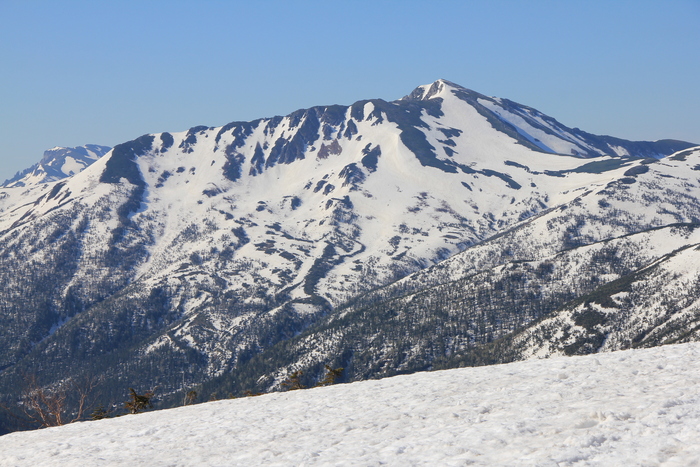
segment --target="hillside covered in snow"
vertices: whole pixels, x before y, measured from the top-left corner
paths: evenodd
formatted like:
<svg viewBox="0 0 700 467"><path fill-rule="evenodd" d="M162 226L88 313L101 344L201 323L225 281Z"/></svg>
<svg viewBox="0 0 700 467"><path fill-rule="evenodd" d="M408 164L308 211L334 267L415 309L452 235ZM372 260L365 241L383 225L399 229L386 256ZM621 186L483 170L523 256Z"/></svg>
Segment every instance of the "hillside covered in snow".
<svg viewBox="0 0 700 467"><path fill-rule="evenodd" d="M56 147L45 151L43 157L40 162L24 170L17 173L11 178L2 183L1 187L29 187L34 185L50 183L64 179L80 172L107 153L112 148L91 144L74 148Z"/></svg>
<svg viewBox="0 0 700 467"><path fill-rule="evenodd" d="M159 388L162 406L172 405L193 388L205 395L273 391L292 373L302 371L305 386L313 386L323 375L325 365L345 368L344 382L433 369L507 362L539 355L572 355L697 340L700 327L700 272L695 261L700 240L700 148L682 141L628 141L568 127L531 107L480 93L440 79L392 102L376 99L301 109L288 115L142 136L118 145L71 176L44 183L13 182L0 189L0 403L20 408L27 374L52 391L85 376L96 376L106 405L119 403L127 387ZM0 415L0 432L17 429Z"/></svg>
<svg viewBox="0 0 700 467"><path fill-rule="evenodd" d="M485 367L439 371L210 403L0 436L0 466L90 466L361 465L604 466L691 466L700 462L700 344L694 343L576 357L561 357Z"/></svg>

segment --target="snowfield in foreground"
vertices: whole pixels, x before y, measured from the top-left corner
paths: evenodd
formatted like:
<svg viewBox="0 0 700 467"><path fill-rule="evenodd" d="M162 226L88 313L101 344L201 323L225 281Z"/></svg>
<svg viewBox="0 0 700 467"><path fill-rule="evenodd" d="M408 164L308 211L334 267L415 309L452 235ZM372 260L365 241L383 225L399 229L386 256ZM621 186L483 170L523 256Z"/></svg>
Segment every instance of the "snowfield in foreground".
<svg viewBox="0 0 700 467"><path fill-rule="evenodd" d="M322 388L223 401L23 433L14 433L0 437L0 465L58 465L62 466L137 465L159 466L246 465L547 465L660 465L679 466L700 465L700 343L584 356L533 360L497 366L431 372Z"/></svg>

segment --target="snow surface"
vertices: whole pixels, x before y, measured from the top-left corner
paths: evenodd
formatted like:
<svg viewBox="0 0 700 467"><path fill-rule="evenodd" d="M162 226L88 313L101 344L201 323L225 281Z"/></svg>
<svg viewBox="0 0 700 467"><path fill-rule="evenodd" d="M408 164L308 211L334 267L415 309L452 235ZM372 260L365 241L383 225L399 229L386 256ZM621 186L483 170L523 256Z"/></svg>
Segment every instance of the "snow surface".
<svg viewBox="0 0 700 467"><path fill-rule="evenodd" d="M66 175L73 175L83 170L87 165L84 161L79 161L72 157L66 157L64 163L59 170Z"/></svg>
<svg viewBox="0 0 700 467"><path fill-rule="evenodd" d="M573 465L646 465L684 466L700 464L700 346L695 343L577 357L563 357L486 367L431 372L329 387L209 403L94 422L86 422L31 432L13 433L0 437L0 466L75 465L183 466L204 465L518 465L558 466Z"/></svg>

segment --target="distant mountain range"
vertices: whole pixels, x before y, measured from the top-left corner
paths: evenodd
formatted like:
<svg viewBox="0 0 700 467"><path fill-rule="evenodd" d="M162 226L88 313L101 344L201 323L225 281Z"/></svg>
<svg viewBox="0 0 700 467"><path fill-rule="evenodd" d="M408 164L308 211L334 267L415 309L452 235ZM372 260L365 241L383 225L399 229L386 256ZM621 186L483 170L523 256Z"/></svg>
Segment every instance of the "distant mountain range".
<svg viewBox="0 0 700 467"><path fill-rule="evenodd" d="M102 376L104 398L120 401L126 387L157 386L164 397L196 386L205 394L273 390L293 371L302 370L307 385L321 377L325 364L344 367L347 381L427 369L498 362L560 353L573 354L697 339L698 270L693 255L700 243L700 147L681 141L634 142L568 128L534 109L503 99L488 97L441 79L396 101L364 100L348 106L322 106L299 110L287 116L143 136L117 146L76 175L48 183L30 183L26 174L0 188L0 391L7 402L15 398L22 374L34 374L46 385L85 373Z"/></svg>
<svg viewBox="0 0 700 467"><path fill-rule="evenodd" d="M57 147L45 151L42 160L31 167L17 173L11 178L4 181L0 187L24 187L57 181L79 173L110 150L110 147L90 144L73 148Z"/></svg>

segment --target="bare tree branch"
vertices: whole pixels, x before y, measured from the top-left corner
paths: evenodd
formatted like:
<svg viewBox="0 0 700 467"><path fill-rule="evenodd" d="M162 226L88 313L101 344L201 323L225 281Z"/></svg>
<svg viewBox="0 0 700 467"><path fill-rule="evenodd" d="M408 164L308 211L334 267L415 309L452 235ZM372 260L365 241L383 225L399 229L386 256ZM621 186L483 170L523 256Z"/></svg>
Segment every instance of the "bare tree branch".
<svg viewBox="0 0 700 467"><path fill-rule="evenodd" d="M58 426L77 421L83 419L86 410L94 401L94 391L100 380L93 377L85 377L80 380L70 379L52 386L40 386L35 375L25 375L25 387L18 405L23 415L19 416L12 410L4 405L0 406L4 410L24 424L42 427ZM74 411L70 411L71 406L75 407Z"/></svg>

